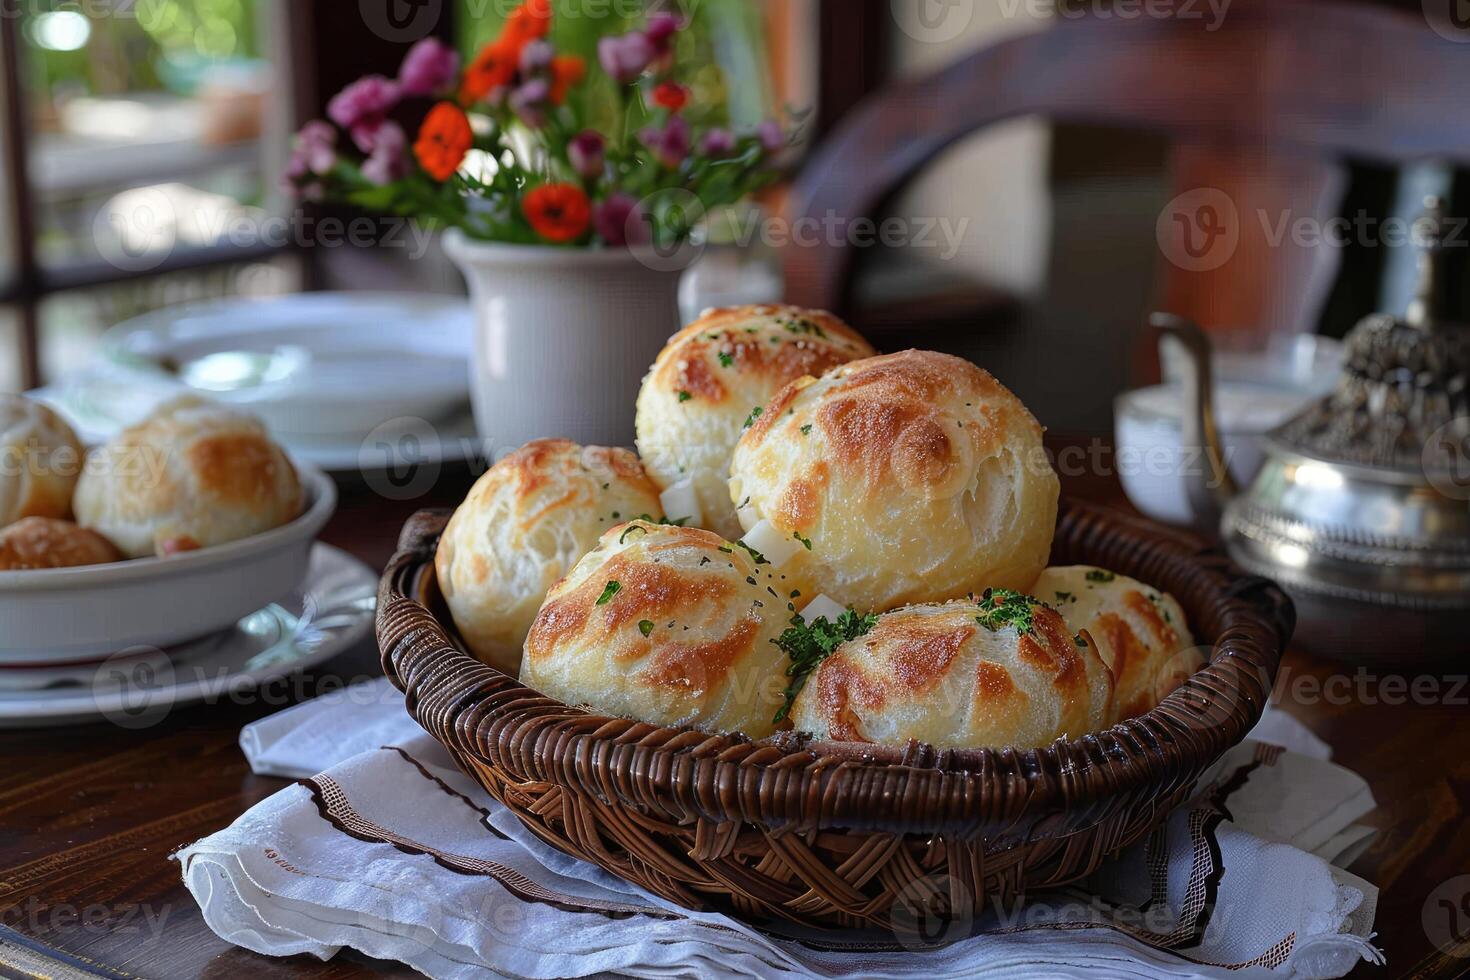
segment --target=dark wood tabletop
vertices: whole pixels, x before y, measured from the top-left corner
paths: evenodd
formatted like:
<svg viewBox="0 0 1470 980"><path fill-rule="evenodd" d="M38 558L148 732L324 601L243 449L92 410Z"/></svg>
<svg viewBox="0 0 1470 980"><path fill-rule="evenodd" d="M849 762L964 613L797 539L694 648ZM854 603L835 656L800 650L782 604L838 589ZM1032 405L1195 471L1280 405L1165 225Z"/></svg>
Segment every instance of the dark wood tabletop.
<svg viewBox="0 0 1470 980"><path fill-rule="evenodd" d="M170 853L226 825L287 782L252 775L236 743L241 725L345 681L379 675L376 648L370 641L290 683L253 697L177 709L153 727L135 731L102 725L0 732L0 976L75 976L68 957L105 976L161 978L335 978L414 975L405 968L344 952L326 963L304 956L274 960L231 946L207 929ZM1380 833L1351 870L1380 887L1376 940L1388 957L1388 968L1359 967L1358 976L1450 977L1470 970L1470 728L1470 684L1453 670L1417 670L1404 649L1404 667L1363 671L1292 651L1285 662L1276 689L1276 701L1333 746L1336 760L1367 778L1379 805L1366 819ZM418 507L455 505L474 480L469 467L443 471L431 491L414 500L388 500L360 481L344 485L340 507L323 537L380 569L391 554L401 523ZM1124 506L1117 484L1105 471L1063 476L1068 492Z"/></svg>

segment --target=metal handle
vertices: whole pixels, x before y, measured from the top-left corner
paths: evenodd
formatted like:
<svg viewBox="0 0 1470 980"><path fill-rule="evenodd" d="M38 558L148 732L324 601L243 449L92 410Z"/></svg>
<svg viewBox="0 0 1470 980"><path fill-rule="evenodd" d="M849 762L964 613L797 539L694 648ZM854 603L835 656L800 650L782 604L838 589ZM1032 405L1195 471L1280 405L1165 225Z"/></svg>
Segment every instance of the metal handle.
<svg viewBox="0 0 1470 980"><path fill-rule="evenodd" d="M1214 533L1218 530L1225 506L1239 491L1229 471L1217 424L1213 391L1212 352L1209 338L1194 322L1174 314L1156 312L1150 316L1150 326L1160 335L1178 344L1185 351L1181 427L1181 445L1187 451L1198 448L1204 466L1194 466L1181 474L1196 525Z"/></svg>

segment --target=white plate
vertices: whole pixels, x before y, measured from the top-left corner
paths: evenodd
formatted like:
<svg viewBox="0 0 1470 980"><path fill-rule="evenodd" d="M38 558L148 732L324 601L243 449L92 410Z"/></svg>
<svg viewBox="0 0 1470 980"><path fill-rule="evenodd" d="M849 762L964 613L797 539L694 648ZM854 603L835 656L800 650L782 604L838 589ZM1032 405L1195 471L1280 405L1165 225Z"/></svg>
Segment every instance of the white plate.
<svg viewBox="0 0 1470 980"><path fill-rule="evenodd" d="M468 403L474 317L466 300L431 294L379 293L305 293L271 298L216 300L159 310L115 326L102 339L99 358L106 372L131 375L134 391L111 392L113 405L102 408L126 425L149 406L135 389L187 390L246 409L260 416L274 434L286 441L296 436L360 440L384 421L402 417L440 419L462 411Z"/></svg>
<svg viewBox="0 0 1470 980"><path fill-rule="evenodd" d="M318 543L313 549L306 578L298 591L245 617L227 631L166 651L127 651L92 666L56 668L0 668L0 729L104 721L135 729L158 723L172 709L189 703L260 699L265 685L337 655L365 638L371 630L378 577L363 563L334 547Z"/></svg>
<svg viewBox="0 0 1470 980"><path fill-rule="evenodd" d="M134 646L166 647L216 632L295 589L306 574L312 543L335 509L336 487L325 473L297 462L308 504L302 516L285 525L251 537L166 558L145 558L94 566L0 572L0 664L54 664L100 658Z"/></svg>
<svg viewBox="0 0 1470 980"><path fill-rule="evenodd" d="M433 422L414 416L386 420L365 436L350 434L272 434L293 458L333 473L353 472L369 474L411 464L433 466L477 458L481 453L473 419L468 412ZM177 386L163 386L115 375L84 377L27 392L27 396L48 405L64 417L88 446L101 445L121 428L146 416L154 407L179 393Z"/></svg>

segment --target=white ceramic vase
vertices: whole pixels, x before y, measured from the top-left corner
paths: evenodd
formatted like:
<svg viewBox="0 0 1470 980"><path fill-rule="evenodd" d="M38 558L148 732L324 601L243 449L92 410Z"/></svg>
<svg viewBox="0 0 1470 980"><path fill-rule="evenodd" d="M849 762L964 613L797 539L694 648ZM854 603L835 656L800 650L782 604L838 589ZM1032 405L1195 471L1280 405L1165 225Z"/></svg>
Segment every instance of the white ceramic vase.
<svg viewBox="0 0 1470 980"><path fill-rule="evenodd" d="M452 228L444 237L444 248L466 277L477 321L470 385L475 419L483 451L494 459L534 438L565 437L584 444L632 446L634 437L634 407L641 380L666 340L679 328L678 291L681 274L696 257L694 248L672 255L616 249L587 250L479 242Z"/></svg>

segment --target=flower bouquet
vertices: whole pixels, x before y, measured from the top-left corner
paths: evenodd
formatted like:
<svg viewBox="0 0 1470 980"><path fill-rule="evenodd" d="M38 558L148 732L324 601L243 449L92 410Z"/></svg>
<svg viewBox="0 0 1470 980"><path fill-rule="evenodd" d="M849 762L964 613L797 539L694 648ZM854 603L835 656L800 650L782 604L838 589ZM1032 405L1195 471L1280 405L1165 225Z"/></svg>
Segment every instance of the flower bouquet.
<svg viewBox="0 0 1470 980"><path fill-rule="evenodd" d="M680 273L700 252L693 235L705 215L732 204L775 177L779 154L795 137L773 119L739 129L730 125L698 54L701 39L672 11L631 20L622 16L562 26L563 51L552 45L552 0L527 0L508 15L500 32L462 68L456 52L432 38L410 48L395 79L370 75L330 99L327 121L311 121L298 134L287 173L288 186L305 198L337 200L444 229L443 248L466 275L477 322L470 386L482 451L489 457L537 436L556 435L603 446L632 444L632 406L643 375L667 337L677 330Z"/></svg>
<svg viewBox="0 0 1470 980"><path fill-rule="evenodd" d="M648 244L665 249L687 240L704 213L734 203L775 177L774 161L793 137L774 119L741 133L722 123L717 107L698 104L677 56L681 19L670 11L651 14L639 29L597 39L597 67L613 84L582 94L590 69L582 57L558 52L548 40L553 14L550 0L528 0L509 14L502 31L461 70L459 55L436 39L421 40L409 50L395 80L377 74L355 81L329 102L326 121L310 121L297 135L287 174L288 187L307 199L332 199L461 231L472 240L555 246L616 246ZM410 119L418 122L411 144L405 126Z"/></svg>

